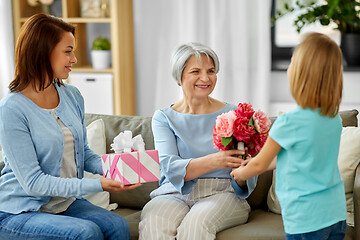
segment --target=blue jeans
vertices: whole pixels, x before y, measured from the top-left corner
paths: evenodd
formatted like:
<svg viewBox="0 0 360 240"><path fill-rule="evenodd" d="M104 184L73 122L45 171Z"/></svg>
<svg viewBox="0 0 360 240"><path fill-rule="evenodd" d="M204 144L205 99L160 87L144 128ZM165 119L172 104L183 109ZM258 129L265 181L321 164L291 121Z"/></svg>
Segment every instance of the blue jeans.
<svg viewBox="0 0 360 240"><path fill-rule="evenodd" d="M312 232L301 234L287 234L286 232L286 240L343 240L345 236L346 228L346 221L340 221L340 222L325 228Z"/></svg>
<svg viewBox="0 0 360 240"><path fill-rule="evenodd" d="M60 240L91 240L107 239L126 240L130 239L129 225L126 220L117 214L94 205L83 198L74 202L66 211L59 214L51 214L39 212L30 212L15 214L0 212L0 240L10 239L45 240L51 240L55 239Z"/></svg>

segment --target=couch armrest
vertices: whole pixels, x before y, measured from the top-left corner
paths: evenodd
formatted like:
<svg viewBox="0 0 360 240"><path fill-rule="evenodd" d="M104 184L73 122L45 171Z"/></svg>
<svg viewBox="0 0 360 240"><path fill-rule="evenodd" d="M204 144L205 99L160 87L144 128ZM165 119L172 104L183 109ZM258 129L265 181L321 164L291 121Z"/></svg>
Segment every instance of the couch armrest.
<svg viewBox="0 0 360 240"><path fill-rule="evenodd" d="M360 197L360 164L359 164L356 169L355 176L353 192L354 210L354 215L355 233L355 240L360 240Z"/></svg>

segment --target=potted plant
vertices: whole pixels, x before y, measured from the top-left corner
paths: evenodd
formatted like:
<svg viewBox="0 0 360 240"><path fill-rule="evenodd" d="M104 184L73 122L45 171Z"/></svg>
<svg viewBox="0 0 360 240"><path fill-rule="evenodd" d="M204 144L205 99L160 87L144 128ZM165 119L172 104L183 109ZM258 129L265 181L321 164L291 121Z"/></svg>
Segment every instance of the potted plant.
<svg viewBox="0 0 360 240"><path fill-rule="evenodd" d="M306 25L314 23L318 21L322 25L327 26L332 22L337 25L336 29L340 31L341 35L341 48L346 61L349 66L360 66L360 2L356 0L343 0L303 1L297 1L291 5L284 3L285 12L278 11L273 21L275 21L282 16L289 12L299 9L305 11L297 17L294 22L298 32Z"/></svg>
<svg viewBox="0 0 360 240"><path fill-rule="evenodd" d="M111 50L110 52L111 46L110 41L106 38L102 37L98 37L93 40L91 54L92 64L94 69L106 69L111 67Z"/></svg>

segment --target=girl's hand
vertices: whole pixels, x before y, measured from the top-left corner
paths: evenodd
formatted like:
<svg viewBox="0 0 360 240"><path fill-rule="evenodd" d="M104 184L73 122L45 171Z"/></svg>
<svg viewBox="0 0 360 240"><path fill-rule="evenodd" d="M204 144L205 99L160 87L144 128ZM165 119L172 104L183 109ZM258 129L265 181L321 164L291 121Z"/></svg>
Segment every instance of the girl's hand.
<svg viewBox="0 0 360 240"><path fill-rule="evenodd" d="M241 165L242 166L246 166L252 158L251 156L247 156L246 158L247 159L243 161Z"/></svg>
<svg viewBox="0 0 360 240"><path fill-rule="evenodd" d="M243 165L233 170L230 174L230 176L232 176L239 186L242 187L246 186L246 179L242 179L241 176L242 176L241 172L242 170L246 165L247 164ZM245 160L248 161L249 161L249 159Z"/></svg>
<svg viewBox="0 0 360 240"><path fill-rule="evenodd" d="M129 185L125 186L122 182L118 182L111 179L105 178L103 177L99 180L101 181L101 185L104 191L113 192L115 193L129 190L134 189L142 185L143 184L138 183L138 184Z"/></svg>

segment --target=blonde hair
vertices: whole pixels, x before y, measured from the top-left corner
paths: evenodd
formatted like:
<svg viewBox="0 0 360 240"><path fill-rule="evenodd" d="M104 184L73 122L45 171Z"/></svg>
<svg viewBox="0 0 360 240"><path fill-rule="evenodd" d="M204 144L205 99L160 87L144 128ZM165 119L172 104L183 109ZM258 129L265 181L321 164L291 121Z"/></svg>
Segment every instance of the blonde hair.
<svg viewBox="0 0 360 240"><path fill-rule="evenodd" d="M326 35L319 33L307 33L303 38L301 42L296 48L293 54L289 79L291 93L298 105L304 108L309 108L313 109L320 108L320 114L324 116L335 117L338 112L342 97L343 79L342 54L340 49L336 43Z"/></svg>

